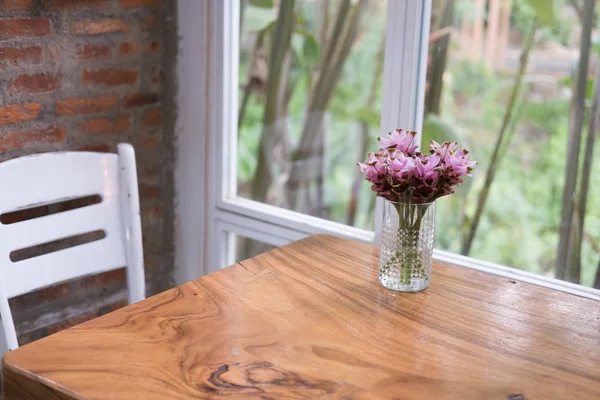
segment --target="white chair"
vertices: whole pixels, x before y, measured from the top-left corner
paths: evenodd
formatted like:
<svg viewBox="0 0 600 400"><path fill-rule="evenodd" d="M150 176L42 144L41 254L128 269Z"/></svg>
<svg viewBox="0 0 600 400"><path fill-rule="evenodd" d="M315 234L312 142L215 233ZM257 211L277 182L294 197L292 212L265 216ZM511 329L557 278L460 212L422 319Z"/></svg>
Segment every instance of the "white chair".
<svg viewBox="0 0 600 400"><path fill-rule="evenodd" d="M0 313L7 348L1 353L18 348L17 337L8 299L45 287L73 279L117 269L127 266L128 299L131 304L145 298L145 287L141 225L135 155L133 147L128 144L118 144L118 154L83 152L56 152L28 156L0 163L0 215L16 211L82 197L97 195L101 196L101 203L11 224L0 224ZM9 255L14 251L103 229L106 236L102 239L17 262L12 262Z"/></svg>

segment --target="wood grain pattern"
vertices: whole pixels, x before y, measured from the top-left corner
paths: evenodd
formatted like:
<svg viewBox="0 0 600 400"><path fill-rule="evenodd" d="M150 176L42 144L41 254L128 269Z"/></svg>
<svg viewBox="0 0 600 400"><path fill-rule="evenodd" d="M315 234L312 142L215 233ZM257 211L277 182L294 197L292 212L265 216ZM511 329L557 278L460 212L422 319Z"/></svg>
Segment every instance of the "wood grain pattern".
<svg viewBox="0 0 600 400"><path fill-rule="evenodd" d="M266 399L301 398L367 399L382 398L423 399L443 398L478 399L600 399L600 302L464 268L435 263L431 287L420 293L398 293L384 289L377 281L378 248L328 236L314 236L238 264L94 320L33 343L7 354L3 363L7 399L146 399L262 398Z"/></svg>

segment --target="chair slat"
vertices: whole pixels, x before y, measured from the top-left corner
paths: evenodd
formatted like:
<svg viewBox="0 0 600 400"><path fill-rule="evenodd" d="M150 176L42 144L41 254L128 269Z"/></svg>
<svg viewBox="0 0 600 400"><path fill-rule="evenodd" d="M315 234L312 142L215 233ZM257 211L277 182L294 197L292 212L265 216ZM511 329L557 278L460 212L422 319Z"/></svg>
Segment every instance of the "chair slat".
<svg viewBox="0 0 600 400"><path fill-rule="evenodd" d="M104 239L18 262L5 268L4 277L10 284L5 286L5 295L10 298L62 282L123 267L124 255L122 251L117 251L112 247L119 241L117 236L108 236Z"/></svg>
<svg viewBox="0 0 600 400"><path fill-rule="evenodd" d="M117 194L119 186L118 165L118 157L114 154L75 152L68 153L47 153L19 158L2 163L0 170L0 184L3 191L8 191L10 196L4 193L0 198L0 214L44 204L50 204L61 200L98 194Z"/></svg>
<svg viewBox="0 0 600 400"><path fill-rule="evenodd" d="M118 233L121 228L121 218L118 198L112 196L105 199L101 203L25 221L20 222L9 225L0 225L0 235L2 239L0 243L0 254L8 255L12 251L50 242L60 239L99 230ZM115 241L116 250L123 254L123 246L122 241Z"/></svg>

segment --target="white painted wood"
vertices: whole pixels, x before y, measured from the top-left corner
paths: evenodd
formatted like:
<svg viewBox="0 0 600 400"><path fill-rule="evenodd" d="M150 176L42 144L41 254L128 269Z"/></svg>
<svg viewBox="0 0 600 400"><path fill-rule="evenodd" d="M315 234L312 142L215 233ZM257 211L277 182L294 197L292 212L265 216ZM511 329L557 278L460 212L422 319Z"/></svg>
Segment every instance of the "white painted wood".
<svg viewBox="0 0 600 400"><path fill-rule="evenodd" d="M210 124L207 133L209 137L209 177L211 196L206 203L209 207L207 212L209 233L217 229L216 213L221 210L220 203L225 199L235 199L237 195L237 114L239 54L239 1L209 1L208 6L207 23L211 28L207 36L209 56L207 83L208 94L209 120ZM206 236L206 269L210 270L226 262L231 253L226 247L228 242L221 243L228 235L210 235Z"/></svg>
<svg viewBox="0 0 600 400"><path fill-rule="evenodd" d="M120 231L120 214L114 213L116 208L114 203L119 201L112 196L104 199L102 203L96 204L82 208L67 211L0 227L2 238L0 245L0 254L8 254L12 251L29 247L102 229L106 232ZM123 244L119 237L106 237L107 249L115 248L114 252L121 254L121 259L125 265L125 254ZM60 226L60 235L58 236L57 226Z"/></svg>
<svg viewBox="0 0 600 400"><path fill-rule="evenodd" d="M204 201L206 224L209 233L215 230L218 219L228 212L232 218L252 219L258 224L271 224L275 229L283 227L295 230L298 236L319 233L327 233L372 243L375 243L382 211L380 202L376 202L376 231L372 232L278 208L237 197L236 151L237 147L237 114L239 50L239 3L235 1L209 2L199 1L207 6L200 11L200 4L191 18L208 28L208 33L202 32L203 43L194 42L193 47L184 47L184 52L202 50L201 60L209 60L208 67L197 66L208 74L203 85L194 85L197 92L207 89L207 96L200 102L208 109L205 134L209 137L203 149L198 143L194 151L199 154L209 148L208 158L213 161L202 170L196 168L193 173L208 173L208 180L213 197ZM380 132L385 133L397 127L412 129L420 128L422 117L418 116L419 104L424 94L424 70L419 68L425 63L421 58L426 58L429 16L431 0L405 0L401 1L388 1L388 19L386 29L386 53L384 65L384 106ZM205 245L204 262L207 266L222 265L227 256L226 248L218 243L224 235L209 235L204 239ZM180 0L179 4L186 6L185 12L193 11L185 0ZM196 134L189 129L187 135ZM186 84L184 92L190 87Z"/></svg>
<svg viewBox="0 0 600 400"><path fill-rule="evenodd" d="M219 250L226 256L217 263L219 264L211 265L207 271L209 273L213 272L231 265L235 262L236 239L236 235L275 246L282 246L305 237L309 235L302 233L287 228L257 221L253 219L243 216L235 216L229 213L223 212L217 212L216 234L221 240L220 245L223 247Z"/></svg>
<svg viewBox="0 0 600 400"><path fill-rule="evenodd" d="M353 227L347 225L316 217L258 202L242 198L229 199L219 203L218 214L220 217L222 212L229 212L235 215L249 217L253 219L258 223L267 223L275 226L284 227L308 235L312 234L329 233L338 236L344 237L369 243L373 243L374 239L374 232Z"/></svg>
<svg viewBox="0 0 600 400"><path fill-rule="evenodd" d="M177 155L175 173L176 206L175 243L175 280L179 285L206 274L204 267L211 264L207 260L214 242L218 241L211 233L213 203L215 186L212 182L212 174L214 159L210 131L214 129L212 113L214 99L206 93L213 74L209 70L212 65L211 55L215 50L211 46L209 33L213 27L208 6L215 7L206 0L178 0L178 16L179 48L177 68L178 84L177 104L178 116L176 126L177 144Z"/></svg>
<svg viewBox="0 0 600 400"><path fill-rule="evenodd" d="M421 131L423 122L426 71L427 65L428 40L430 25L431 0L412 0L398 1L388 0L388 16L386 26L386 36L384 66L384 76L382 110L380 132L382 136L397 128ZM378 198L376 202L375 223L375 243L380 244L381 224L383 213L383 200ZM420 144L420 133L415 140Z"/></svg>
<svg viewBox="0 0 600 400"><path fill-rule="evenodd" d="M119 155L87 152L61 152L40 154L11 160L0 164L0 187L3 193L0 197L0 214L92 195L101 195L102 202L94 205L7 225L0 224L0 312L7 347L12 350L18 347L17 337L8 300L13 297L62 282L127 266L129 297L130 303L145 298L141 228L135 157L133 148L126 143L118 146ZM10 261L10 252L49 242L103 229L106 236L100 240L15 262Z"/></svg>
<svg viewBox="0 0 600 400"><path fill-rule="evenodd" d="M128 296L129 303L131 304L144 299L146 294L145 283L144 262L142 236L140 209L137 174L135 154L134 148L129 144L123 143L118 145L119 176L120 188L121 223L121 232L120 236L122 240L126 255ZM116 229L112 232L119 232Z"/></svg>
<svg viewBox="0 0 600 400"><path fill-rule="evenodd" d="M7 265L3 268L2 275L3 281L6 282L5 293L9 299L32 291L59 283L124 267L127 264L123 253L111 250L109 243L122 241L120 235L114 235L115 240L107 240L112 236L109 232L107 238L43 255Z"/></svg>

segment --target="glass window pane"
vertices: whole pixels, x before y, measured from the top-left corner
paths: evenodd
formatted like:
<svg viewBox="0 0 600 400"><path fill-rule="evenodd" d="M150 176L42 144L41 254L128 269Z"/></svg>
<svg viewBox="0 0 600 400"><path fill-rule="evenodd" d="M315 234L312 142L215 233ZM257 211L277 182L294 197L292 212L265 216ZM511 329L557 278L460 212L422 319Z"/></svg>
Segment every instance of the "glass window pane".
<svg viewBox="0 0 600 400"><path fill-rule="evenodd" d="M239 87L238 154L238 194L243 197L366 229L373 229L374 197L369 191L369 185L360 175L355 162L364 157L368 149L375 147L380 124L384 35L387 1L363 1L296 0L275 2L272 8L259 7L257 2L245 2L241 10Z"/></svg>
<svg viewBox="0 0 600 400"><path fill-rule="evenodd" d="M600 286L598 269L600 258L600 149L589 135L590 125L598 115L598 105L592 101L599 54L595 36L597 17L582 8L588 1L549 1L538 9L531 6L534 2L509 0L433 0L425 109L424 146L428 148L428 140L461 142L472 151L473 159L480 161L473 179L468 179L455 195L440 199L438 203L436 244L442 249L589 286ZM585 30L585 17L595 27ZM519 91L513 91L519 81ZM583 90L577 91L578 81Z"/></svg>
<svg viewBox="0 0 600 400"><path fill-rule="evenodd" d="M234 252L234 258L233 262L236 263L258 255L276 248L278 246L275 246L240 235L232 233L229 236L229 240L228 244L230 250Z"/></svg>

